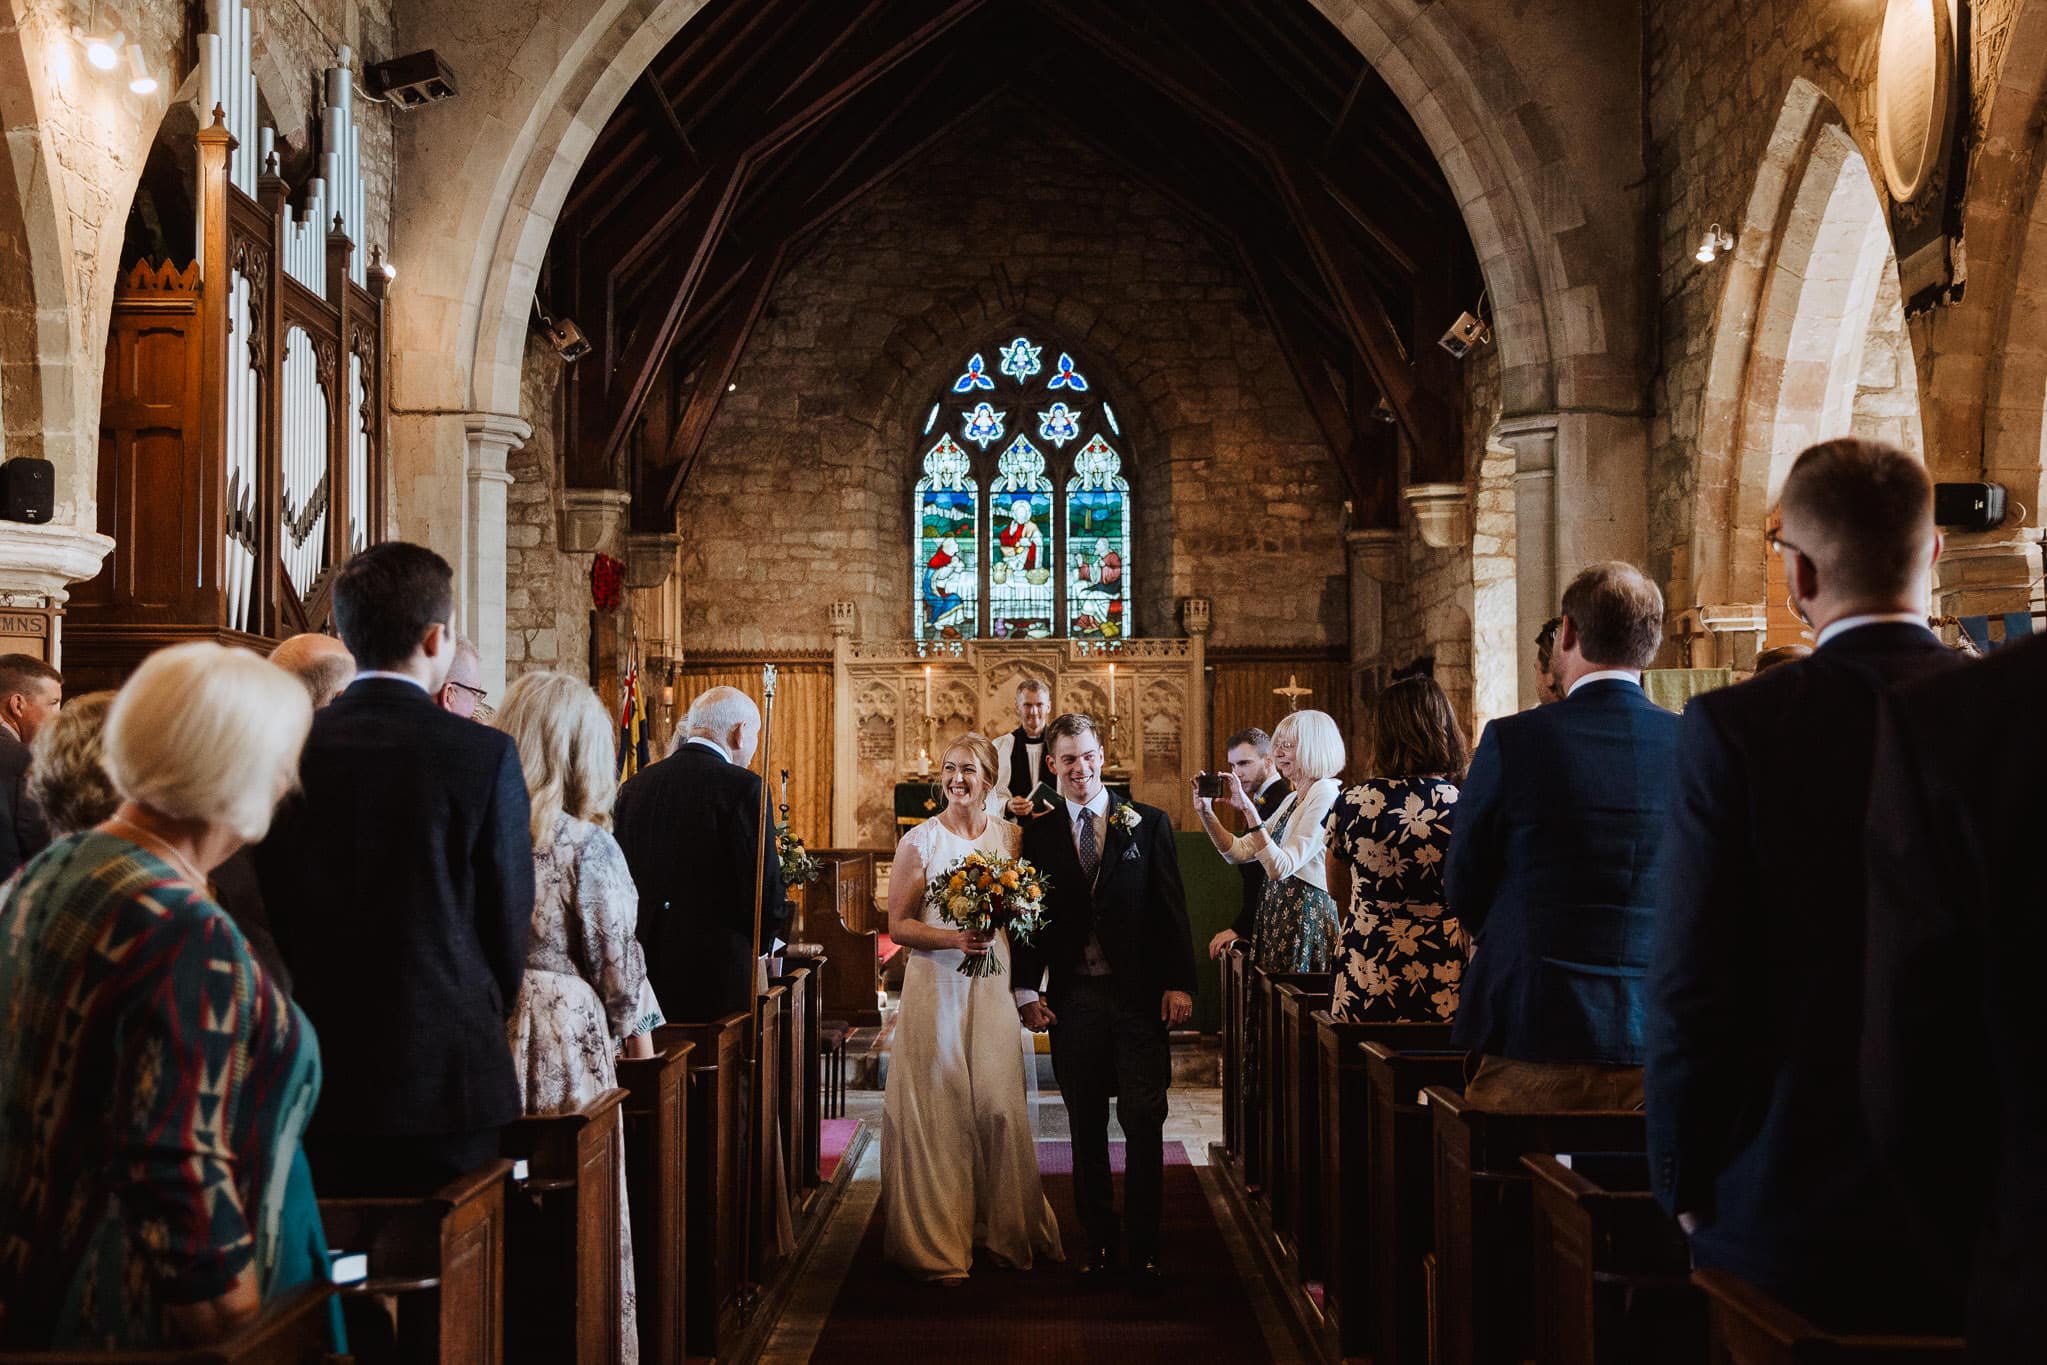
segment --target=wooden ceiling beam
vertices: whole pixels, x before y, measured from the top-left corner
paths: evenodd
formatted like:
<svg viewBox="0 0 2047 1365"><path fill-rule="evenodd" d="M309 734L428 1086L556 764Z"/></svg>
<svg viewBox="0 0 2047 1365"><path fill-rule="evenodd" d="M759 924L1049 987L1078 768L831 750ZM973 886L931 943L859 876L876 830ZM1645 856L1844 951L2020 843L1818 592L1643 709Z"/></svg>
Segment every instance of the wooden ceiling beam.
<svg viewBox="0 0 2047 1365"><path fill-rule="evenodd" d="M779 248L756 257L734 276L733 300L711 332L697 364L698 378L658 460L638 472L632 515L638 529L672 531L683 490L696 463L711 426L782 269L782 252ZM659 492L658 502L650 495Z"/></svg>

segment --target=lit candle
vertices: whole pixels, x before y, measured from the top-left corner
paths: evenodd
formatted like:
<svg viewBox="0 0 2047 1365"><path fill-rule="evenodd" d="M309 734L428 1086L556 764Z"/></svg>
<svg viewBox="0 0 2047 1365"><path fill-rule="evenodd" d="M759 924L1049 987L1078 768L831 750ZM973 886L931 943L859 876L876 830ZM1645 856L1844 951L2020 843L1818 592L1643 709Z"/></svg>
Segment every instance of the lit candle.
<svg viewBox="0 0 2047 1365"><path fill-rule="evenodd" d="M923 668L924 676L924 715L928 719L932 714L931 677L931 666L927 664Z"/></svg>
<svg viewBox="0 0 2047 1365"><path fill-rule="evenodd" d="M1116 664L1112 661L1109 665L1110 697L1110 712L1112 716L1118 714Z"/></svg>

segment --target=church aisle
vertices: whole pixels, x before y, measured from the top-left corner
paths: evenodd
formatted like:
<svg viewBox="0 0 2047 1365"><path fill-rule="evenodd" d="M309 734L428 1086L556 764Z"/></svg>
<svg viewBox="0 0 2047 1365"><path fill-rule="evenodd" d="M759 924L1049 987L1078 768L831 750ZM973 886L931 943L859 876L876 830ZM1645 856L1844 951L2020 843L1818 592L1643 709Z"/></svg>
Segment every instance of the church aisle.
<svg viewBox="0 0 2047 1365"><path fill-rule="evenodd" d="M883 1261L878 1142L869 1148L795 1295L760 1357L764 1365L794 1365L899 1360L909 1345L987 1360L1113 1359L1122 1362L1211 1359L1252 1362L1297 1360L1300 1354L1234 1226L1210 1168L1196 1164L1204 1147L1168 1136L1163 1239L1171 1254L1172 1284L1163 1297L1145 1302L1119 1290L1083 1289L1069 1264L1043 1264L1029 1272L978 1270L964 1287L949 1288L917 1284L899 1275ZM1053 1140L1039 1142L1041 1168L1069 1250L1083 1244L1072 1206L1069 1143ZM1112 1128L1112 1161L1120 1173L1123 1152Z"/></svg>

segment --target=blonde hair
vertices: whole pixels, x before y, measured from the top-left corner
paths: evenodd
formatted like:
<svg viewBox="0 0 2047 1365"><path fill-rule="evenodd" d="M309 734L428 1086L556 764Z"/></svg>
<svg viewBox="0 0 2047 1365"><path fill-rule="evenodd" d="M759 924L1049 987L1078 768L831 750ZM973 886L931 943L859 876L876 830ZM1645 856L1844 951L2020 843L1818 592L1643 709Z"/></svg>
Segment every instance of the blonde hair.
<svg viewBox="0 0 2047 1365"><path fill-rule="evenodd" d="M1346 764L1346 749L1340 730L1330 716L1318 710L1303 710L1290 713L1277 724L1272 737L1275 744L1284 744L1293 748L1293 763L1297 786L1304 786L1313 781L1337 776Z"/></svg>
<svg viewBox="0 0 2047 1365"><path fill-rule="evenodd" d="M998 757L990 740L978 732L967 732L951 740L941 753L941 760L955 752L963 750L971 754L980 771L984 788L993 788L999 766Z"/></svg>
<svg viewBox="0 0 2047 1365"><path fill-rule="evenodd" d="M108 714L103 737L103 765L117 793L165 816L226 826L246 842L258 842L268 831L278 800L292 787L313 712L306 690L295 677L247 650L198 641L162 649L149 656L116 695Z"/></svg>
<svg viewBox="0 0 2047 1365"><path fill-rule="evenodd" d="M115 692L100 691L73 698L53 718L41 726L31 746L32 762L26 781L26 794L42 811L52 837L62 837L96 825L112 814L120 801L102 763L105 724Z"/></svg>
<svg viewBox="0 0 2047 1365"><path fill-rule="evenodd" d="M491 722L515 741L530 800L529 832L536 847L551 836L558 816L565 815L600 825L607 824L617 789L617 749L610 719L593 689L575 677L552 670L527 673L513 682Z"/></svg>

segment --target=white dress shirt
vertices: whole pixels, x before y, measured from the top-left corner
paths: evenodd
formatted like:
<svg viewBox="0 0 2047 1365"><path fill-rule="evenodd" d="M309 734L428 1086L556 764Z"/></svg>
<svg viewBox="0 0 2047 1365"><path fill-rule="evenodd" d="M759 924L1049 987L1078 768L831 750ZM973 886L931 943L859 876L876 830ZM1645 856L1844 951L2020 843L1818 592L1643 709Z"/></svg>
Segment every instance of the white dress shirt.
<svg viewBox="0 0 2047 1365"><path fill-rule="evenodd" d="M1641 687L1641 671L1626 669L1601 669L1585 674L1571 684L1565 696L1573 695L1581 688L1596 681L1623 681Z"/></svg>
<svg viewBox="0 0 2047 1365"><path fill-rule="evenodd" d="M407 673L381 670L364 670L356 672L353 682L372 679L384 679L401 681L410 684L431 695L431 690L417 678Z"/></svg>
<svg viewBox="0 0 2047 1365"><path fill-rule="evenodd" d="M1224 858L1235 865L1256 860L1273 881L1294 877L1315 888L1328 890L1324 854L1327 839L1326 820L1342 789L1339 779L1330 777L1314 781L1304 790L1292 791L1264 823L1268 828L1293 811L1282 840L1273 839L1268 829L1261 847L1254 847L1254 830L1234 839Z"/></svg>
<svg viewBox="0 0 2047 1365"><path fill-rule="evenodd" d="M1814 648L1824 647L1830 640L1855 629L1874 624L1909 624L1927 628L1927 618L1924 614L1909 612L1891 612L1859 614L1838 619L1830 623L1818 633Z"/></svg>
<svg viewBox="0 0 2047 1365"><path fill-rule="evenodd" d="M732 762L732 756L725 748L714 740L701 736L691 736L685 741L686 745L694 745L702 747L717 755L721 760L729 764Z"/></svg>

